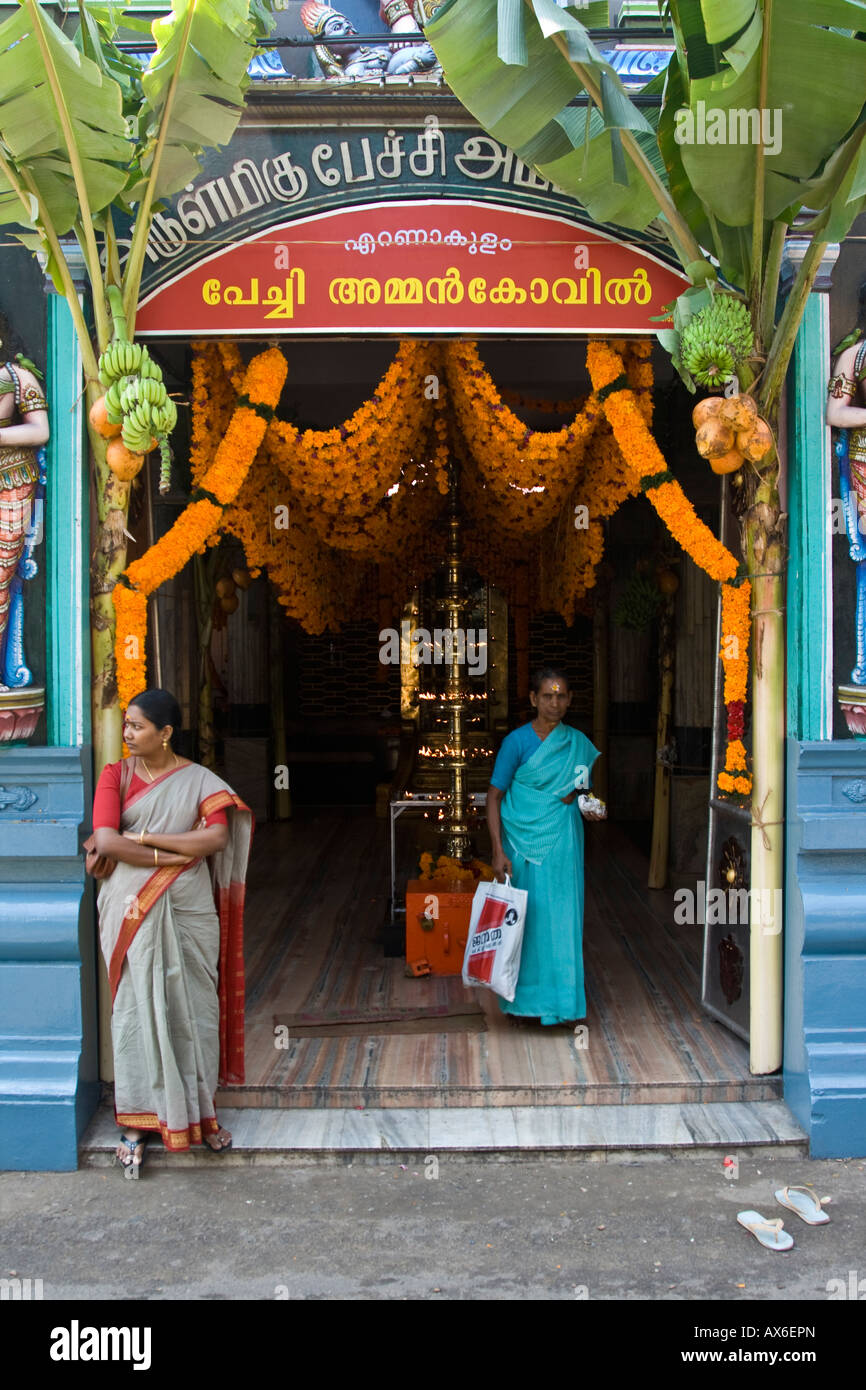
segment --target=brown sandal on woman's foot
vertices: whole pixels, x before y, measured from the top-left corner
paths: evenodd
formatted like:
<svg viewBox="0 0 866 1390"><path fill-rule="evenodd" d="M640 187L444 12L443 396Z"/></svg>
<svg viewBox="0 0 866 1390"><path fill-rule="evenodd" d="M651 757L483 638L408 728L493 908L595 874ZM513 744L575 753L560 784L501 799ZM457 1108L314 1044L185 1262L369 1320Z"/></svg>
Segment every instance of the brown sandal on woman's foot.
<svg viewBox="0 0 866 1390"><path fill-rule="evenodd" d="M140 1170L143 1163L148 1136L144 1134L133 1140L122 1133L119 1148L115 1153L113 1161L121 1165L124 1179L138 1180L140 1176ZM125 1146L128 1151L128 1156L124 1158L119 1151L120 1146ZM141 1151L140 1156L136 1159L136 1151L140 1147Z"/></svg>
<svg viewBox="0 0 866 1390"><path fill-rule="evenodd" d="M224 1128L220 1127L216 1134L207 1136L203 1138L204 1146L211 1152L219 1156L225 1153L232 1148L233 1142L232 1136ZM220 1139L223 1135L228 1139L228 1143L221 1143L216 1147L209 1142L210 1138Z"/></svg>

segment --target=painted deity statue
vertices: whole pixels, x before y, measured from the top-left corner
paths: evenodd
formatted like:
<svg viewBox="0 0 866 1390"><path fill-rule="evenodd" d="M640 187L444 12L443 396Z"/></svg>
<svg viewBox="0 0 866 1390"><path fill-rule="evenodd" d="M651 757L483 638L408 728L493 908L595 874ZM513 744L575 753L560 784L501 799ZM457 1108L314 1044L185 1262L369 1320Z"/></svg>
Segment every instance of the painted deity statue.
<svg viewBox="0 0 866 1390"><path fill-rule="evenodd" d="M35 543L34 500L44 476L37 451L49 438L47 405L41 385L31 364L20 357L0 366L0 691L25 686L30 683L30 674L24 666L20 645L21 612L20 581L36 570L29 553Z"/></svg>
<svg viewBox="0 0 866 1390"><path fill-rule="evenodd" d="M393 53L388 70L390 74L401 75L438 70L439 65L431 45L426 43L399 42L400 33L422 30L438 9L444 0L409 0L381 0L380 14L396 37L391 46Z"/></svg>
<svg viewBox="0 0 866 1390"><path fill-rule="evenodd" d="M327 77L374 78L386 75L403 76L437 69L437 60L430 44L400 40L400 33L415 32L436 12L440 0L382 0L379 10L379 19L385 22L395 38L389 43L385 34L381 44L364 44L357 42L359 31L345 14L320 0L306 0L301 9L301 19L308 32L315 38L321 40L316 46L316 55Z"/></svg>
<svg viewBox="0 0 866 1390"><path fill-rule="evenodd" d="M308 32L315 38L321 40L315 47L316 55L326 75L330 77L375 78L385 74L391 55L386 44L372 46L357 42L358 31L345 15L318 0L306 0L301 9L301 19Z"/></svg>
<svg viewBox="0 0 866 1390"><path fill-rule="evenodd" d="M835 350L831 379L828 384L827 424L838 429L835 447L840 469L840 488L851 560L856 564L856 664L851 673L852 685L866 687L866 281L860 288L860 309L857 327Z"/></svg>

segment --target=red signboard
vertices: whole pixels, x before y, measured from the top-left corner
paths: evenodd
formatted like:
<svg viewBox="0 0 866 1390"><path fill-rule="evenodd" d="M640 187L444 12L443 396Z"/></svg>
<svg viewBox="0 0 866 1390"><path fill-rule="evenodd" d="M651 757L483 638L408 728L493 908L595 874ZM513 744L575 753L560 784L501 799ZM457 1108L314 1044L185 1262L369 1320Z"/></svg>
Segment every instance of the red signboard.
<svg viewBox="0 0 866 1390"><path fill-rule="evenodd" d="M213 253L142 300L136 321L136 336L282 337L291 334L572 334L584 332L609 335L654 332L653 321L688 283L683 276L644 251L562 217L467 200L436 200L375 204L296 219Z"/></svg>

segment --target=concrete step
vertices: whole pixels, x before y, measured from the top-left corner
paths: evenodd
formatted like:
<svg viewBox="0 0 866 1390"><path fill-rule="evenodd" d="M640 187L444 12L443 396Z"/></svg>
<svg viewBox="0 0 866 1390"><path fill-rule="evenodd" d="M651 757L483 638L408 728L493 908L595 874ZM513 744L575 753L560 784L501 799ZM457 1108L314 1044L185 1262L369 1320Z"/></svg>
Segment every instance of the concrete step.
<svg viewBox="0 0 866 1390"><path fill-rule="evenodd" d="M233 1149L218 1157L199 1149L169 1155L155 1138L149 1146L147 1165L196 1166L213 1165L391 1162L408 1156L418 1162L431 1155L502 1160L553 1156L607 1160L736 1153L742 1156L768 1149L791 1156L809 1154L806 1134L782 1100L704 1104L504 1107L452 1107L405 1109L221 1109L220 1122L233 1133ZM78 1159L83 1166L100 1166L110 1162L119 1137L112 1110L100 1109L83 1139Z"/></svg>

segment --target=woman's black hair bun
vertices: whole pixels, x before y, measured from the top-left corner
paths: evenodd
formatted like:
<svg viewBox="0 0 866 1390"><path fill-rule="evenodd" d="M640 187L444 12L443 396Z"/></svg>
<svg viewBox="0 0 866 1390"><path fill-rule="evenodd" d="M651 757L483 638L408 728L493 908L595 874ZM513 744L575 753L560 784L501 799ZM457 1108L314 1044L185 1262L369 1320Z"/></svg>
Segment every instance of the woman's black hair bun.
<svg viewBox="0 0 866 1390"><path fill-rule="evenodd" d="M129 702L130 706L136 706L158 730L170 725L175 734L180 730L182 718L180 707L172 692L159 688L152 688L144 691Z"/></svg>

